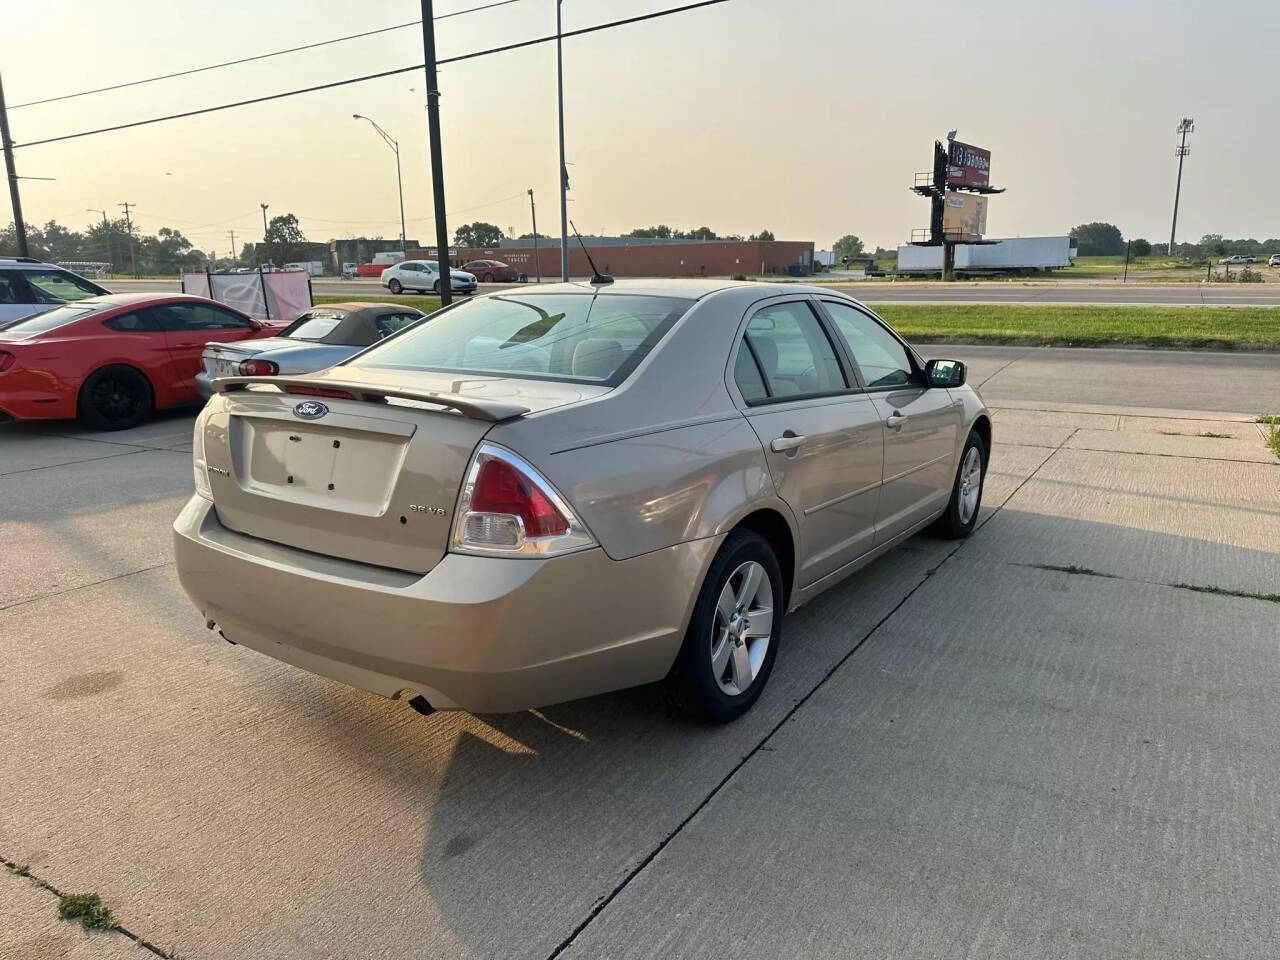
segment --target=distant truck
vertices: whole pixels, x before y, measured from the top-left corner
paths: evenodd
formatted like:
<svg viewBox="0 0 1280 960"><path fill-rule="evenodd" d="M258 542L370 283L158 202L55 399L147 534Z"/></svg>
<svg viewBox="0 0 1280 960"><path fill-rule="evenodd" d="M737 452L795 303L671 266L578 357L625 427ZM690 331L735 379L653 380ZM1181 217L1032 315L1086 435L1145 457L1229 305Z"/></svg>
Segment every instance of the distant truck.
<svg viewBox="0 0 1280 960"><path fill-rule="evenodd" d="M985 274L1005 272L1016 273L1071 266L1076 253L1076 240L1067 236L1000 239L990 243L978 244L956 243L955 248L955 269L958 274ZM896 275L940 275L942 270L942 248L938 246L920 246L907 244L899 246Z"/></svg>
<svg viewBox="0 0 1280 960"><path fill-rule="evenodd" d="M301 270L305 271L311 276L322 276L324 273L324 266L322 261L304 261L302 262L292 262L284 264L283 270Z"/></svg>

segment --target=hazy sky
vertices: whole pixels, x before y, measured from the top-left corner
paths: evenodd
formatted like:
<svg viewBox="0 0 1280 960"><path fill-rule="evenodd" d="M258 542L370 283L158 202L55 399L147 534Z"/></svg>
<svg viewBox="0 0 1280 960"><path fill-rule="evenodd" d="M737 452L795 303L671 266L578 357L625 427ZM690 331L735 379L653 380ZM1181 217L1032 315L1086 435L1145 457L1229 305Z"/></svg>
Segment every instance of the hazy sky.
<svg viewBox="0 0 1280 960"><path fill-rule="evenodd" d="M987 228L993 236L1056 234L1082 221L1112 220L1128 235L1167 240L1175 174L1174 129L1183 115L1197 120L1184 176L1179 240L1213 234L1280 237L1280 194L1270 186L1280 149L1280 2L1261 0L1224 3L1069 0L862 3L854 0L732 0L718 6L565 41L567 148L571 175L570 214L582 232L613 233L655 223L812 240L823 248L850 231L872 244L896 245L927 222L927 203L908 191L914 172L929 168L931 141L955 126L966 141L992 149L992 182L1009 190L991 201ZM297 214L309 239L399 233L392 151L353 112L369 114L401 142L409 236L434 239L422 74L414 73L194 118L17 151L19 174L54 176L57 182L23 181L26 220L80 226L126 200L137 204L136 222L144 232L175 225L203 249L226 253L232 227L239 243L262 234L260 203ZM6 0L0 70L10 105L417 19L418 0L232 0L195 6L163 0L66 0L56 6ZM448 66L441 71L443 146L450 227L479 218L525 233L530 227L526 188L536 190L540 232L558 233L554 43ZM421 30L410 29L170 81L10 112L17 143L419 63ZM554 0L522 0L494 10L444 20L436 26L440 57L554 32ZM679 4L680 0L564 0L565 30ZM436 0L437 15L474 6L482 0Z"/></svg>

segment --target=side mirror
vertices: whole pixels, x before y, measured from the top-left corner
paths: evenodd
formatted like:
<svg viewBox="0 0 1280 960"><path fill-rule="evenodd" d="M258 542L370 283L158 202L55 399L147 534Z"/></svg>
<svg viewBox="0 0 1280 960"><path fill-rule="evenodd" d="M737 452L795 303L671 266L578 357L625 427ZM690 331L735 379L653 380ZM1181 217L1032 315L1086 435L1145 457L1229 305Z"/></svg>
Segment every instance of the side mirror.
<svg viewBox="0 0 1280 960"><path fill-rule="evenodd" d="M926 374L929 386L937 388L955 388L964 385L966 378L966 367L964 363L956 360L935 359L929 361L926 365Z"/></svg>

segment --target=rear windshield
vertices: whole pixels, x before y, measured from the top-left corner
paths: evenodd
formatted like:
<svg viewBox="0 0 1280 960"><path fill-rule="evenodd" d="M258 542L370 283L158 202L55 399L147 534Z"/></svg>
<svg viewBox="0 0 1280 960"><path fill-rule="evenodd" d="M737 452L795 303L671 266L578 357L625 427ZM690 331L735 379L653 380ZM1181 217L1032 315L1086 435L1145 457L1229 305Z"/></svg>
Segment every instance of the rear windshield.
<svg viewBox="0 0 1280 960"><path fill-rule="evenodd" d="M302 315L278 335L282 337L312 341L320 340L332 332L346 315L339 311L310 311Z"/></svg>
<svg viewBox="0 0 1280 960"><path fill-rule="evenodd" d="M55 308L20 321L7 329L6 333L17 335L35 335L65 325L93 312L94 308L90 307L63 306Z"/></svg>
<svg viewBox="0 0 1280 960"><path fill-rule="evenodd" d="M466 302L442 312L362 354L352 364L358 366L404 368L512 376L616 385L626 378L693 302L681 299L623 295L561 294L500 295Z"/></svg>

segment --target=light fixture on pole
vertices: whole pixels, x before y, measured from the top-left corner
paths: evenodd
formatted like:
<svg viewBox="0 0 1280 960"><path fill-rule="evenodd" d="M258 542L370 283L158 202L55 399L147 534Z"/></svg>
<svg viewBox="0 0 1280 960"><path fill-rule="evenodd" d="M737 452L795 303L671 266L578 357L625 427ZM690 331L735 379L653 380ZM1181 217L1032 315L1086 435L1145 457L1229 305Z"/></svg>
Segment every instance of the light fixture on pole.
<svg viewBox="0 0 1280 960"><path fill-rule="evenodd" d="M1190 153L1190 148L1186 143L1187 135L1194 131L1194 121L1191 117L1182 119L1175 132L1181 135L1181 142L1175 149L1175 154L1178 158L1178 170L1175 191L1175 198L1169 246L1167 253L1170 257L1175 255L1175 240L1177 219L1180 196L1180 189L1183 163L1183 159Z"/></svg>
<svg viewBox="0 0 1280 960"><path fill-rule="evenodd" d="M400 156L398 142L374 121L369 117L358 114L353 114L353 119L364 119L371 124L374 129L393 150L396 159L397 183L399 198L400 220L400 251L402 255L406 254L406 236Z"/></svg>

